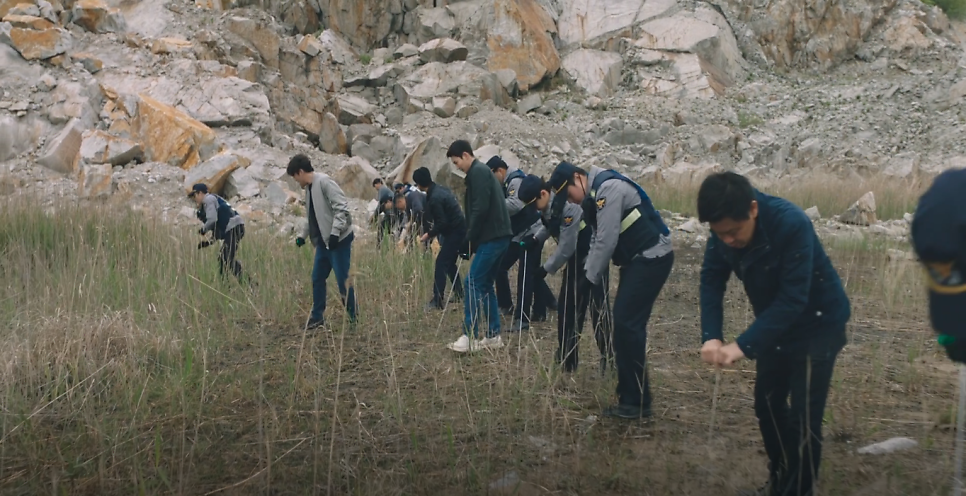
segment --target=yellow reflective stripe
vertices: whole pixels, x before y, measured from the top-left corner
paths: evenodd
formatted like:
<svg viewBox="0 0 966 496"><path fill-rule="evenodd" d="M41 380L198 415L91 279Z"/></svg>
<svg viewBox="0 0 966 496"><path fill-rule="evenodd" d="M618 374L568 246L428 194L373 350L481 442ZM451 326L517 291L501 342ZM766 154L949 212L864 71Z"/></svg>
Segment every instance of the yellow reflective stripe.
<svg viewBox="0 0 966 496"><path fill-rule="evenodd" d="M947 295L954 295L966 293L966 284L957 286L949 286L940 284L935 280L927 268L926 273L927 283L931 291L938 294Z"/></svg>
<svg viewBox="0 0 966 496"><path fill-rule="evenodd" d="M586 227L586 223L583 221L582 220L579 224L579 230L581 231Z"/></svg>
<svg viewBox="0 0 966 496"><path fill-rule="evenodd" d="M621 228L620 232L623 233L642 216L639 209L635 208L622 220L621 224Z"/></svg>

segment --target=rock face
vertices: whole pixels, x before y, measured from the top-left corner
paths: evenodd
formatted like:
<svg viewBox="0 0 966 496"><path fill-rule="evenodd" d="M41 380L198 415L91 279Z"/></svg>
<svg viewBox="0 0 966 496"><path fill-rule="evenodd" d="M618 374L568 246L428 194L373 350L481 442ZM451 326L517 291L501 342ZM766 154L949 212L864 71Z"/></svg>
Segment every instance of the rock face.
<svg viewBox="0 0 966 496"><path fill-rule="evenodd" d="M60 28L53 28L37 31L32 29L14 28L8 23L0 23L0 42L5 43L14 48L27 60L46 60L66 52L72 47L72 38L69 32Z"/></svg>
<svg viewBox="0 0 966 496"><path fill-rule="evenodd" d="M450 37L456 27L456 18L452 11L448 8L441 7L433 8L429 8L419 7L415 12L417 16L419 25L416 29L417 38L421 44L432 39Z"/></svg>
<svg viewBox="0 0 966 496"><path fill-rule="evenodd" d="M240 167L247 167L249 163L248 159L242 157L230 152L223 152L200 164L190 169L185 176L184 183L184 188L186 192L190 191L193 185L199 183L203 183L207 185L210 191L216 194L221 194L224 187L229 177L234 171Z"/></svg>
<svg viewBox="0 0 966 496"><path fill-rule="evenodd" d="M77 0L71 10L72 14L72 22L93 33L122 32L127 30L126 22L119 10L109 8L107 4L102 0Z"/></svg>
<svg viewBox="0 0 966 496"><path fill-rule="evenodd" d="M239 168L230 174L224 188L224 193L226 198L238 197L244 199L251 198L258 195L260 191L260 184L249 172L247 168Z"/></svg>
<svg viewBox="0 0 966 496"><path fill-rule="evenodd" d="M46 150L39 156L37 163L52 170L65 174L70 174L76 171L78 163L78 155L81 147L83 130L79 120L74 119L48 144Z"/></svg>
<svg viewBox="0 0 966 496"><path fill-rule="evenodd" d="M839 0L815 9L815 4L807 0L780 0L769 3L764 10L747 14L751 19L750 24L765 55L779 67L803 67L816 66L826 69L853 56L859 46L868 35L887 15L896 5L898 0Z"/></svg>
<svg viewBox="0 0 966 496"><path fill-rule="evenodd" d="M84 133L80 151L80 157L85 163L93 165L106 164L113 166L126 164L130 162L143 160L143 151L138 143L111 135L102 131L91 131Z"/></svg>
<svg viewBox="0 0 966 496"><path fill-rule="evenodd" d="M133 134L141 144L144 150L146 161L163 162L173 166L188 169L210 158L217 152L218 146L215 142L215 133L208 127L184 113L145 95L140 95L137 107L137 114L131 125Z"/></svg>
<svg viewBox="0 0 966 496"><path fill-rule="evenodd" d="M371 166L369 162L361 157L353 157L331 174L332 179L338 183L346 195L353 198L368 199L372 198L373 189L371 185L373 180L379 176L379 172Z"/></svg>
<svg viewBox="0 0 966 496"><path fill-rule="evenodd" d="M487 62L490 71L510 69L516 73L521 89L525 90L546 78L554 75L560 69L560 58L551 36L557 29L553 20L545 8L536 0L494 0L495 18L488 30L487 43L490 53Z"/></svg>
<svg viewBox="0 0 966 496"><path fill-rule="evenodd" d="M327 13L328 20L327 26L345 37L352 45L365 49L384 39L389 35L392 25L392 8L387 8L387 2L379 0L321 0L322 10Z"/></svg>
<svg viewBox="0 0 966 496"><path fill-rule="evenodd" d="M345 133L340 126L336 117L330 113L326 113L322 119L319 137L319 147L327 153L338 155L346 154L349 148L348 147Z"/></svg>
<svg viewBox="0 0 966 496"><path fill-rule="evenodd" d="M108 196L112 193L113 187L112 166L109 164L88 164L84 163L80 167L78 178L78 192L81 197L101 197Z"/></svg>
<svg viewBox="0 0 966 496"><path fill-rule="evenodd" d="M334 101L333 113L337 116L339 124L350 125L360 123L370 123L374 107L363 98L349 95L340 95Z"/></svg>
<svg viewBox="0 0 966 496"><path fill-rule="evenodd" d="M563 69L575 80L577 85L589 94L604 98L612 95L620 83L623 60L619 54L595 50L581 49L568 54L563 61Z"/></svg>
<svg viewBox="0 0 966 496"><path fill-rule="evenodd" d="M562 0L560 17L557 24L560 39L565 45L578 44L585 47L597 48L605 46L618 39L631 36L633 26L662 14L677 5L675 0L612 0L604 2L596 0Z"/></svg>
<svg viewBox="0 0 966 496"><path fill-rule="evenodd" d="M870 191L864 195L844 213L840 216L839 220L844 223L857 225L866 226L876 223L876 205L873 192Z"/></svg>
<svg viewBox="0 0 966 496"><path fill-rule="evenodd" d="M409 106L411 99L417 99L427 104L435 96L449 96L453 94L478 98L482 101L493 100L495 104L505 107L512 105L512 101L496 75L466 62L457 62L451 64L433 63L427 64L409 76L399 81L394 89L396 100L405 108Z"/></svg>
<svg viewBox="0 0 966 496"><path fill-rule="evenodd" d="M271 121L271 108L269 100L256 84L234 77L208 79L199 87L185 87L178 95L180 109L185 111L193 118L211 127L239 126L266 125Z"/></svg>
<svg viewBox="0 0 966 496"><path fill-rule="evenodd" d="M242 17L231 17L228 21L227 26L230 31L250 43L255 49L261 57L263 64L267 67L274 69L279 69L279 58L280 40L278 34L269 26L264 25L254 20Z"/></svg>
<svg viewBox="0 0 966 496"><path fill-rule="evenodd" d="M425 63L432 62L440 62L447 63L466 60L468 53L467 47L455 40L448 38L441 38L427 42L418 48L419 58Z"/></svg>

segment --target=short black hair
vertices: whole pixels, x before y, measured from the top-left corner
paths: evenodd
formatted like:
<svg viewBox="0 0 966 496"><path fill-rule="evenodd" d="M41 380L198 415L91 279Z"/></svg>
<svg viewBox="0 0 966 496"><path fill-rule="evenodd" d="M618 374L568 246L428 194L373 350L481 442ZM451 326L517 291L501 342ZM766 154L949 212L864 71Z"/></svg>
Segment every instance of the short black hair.
<svg viewBox="0 0 966 496"><path fill-rule="evenodd" d="M380 178L375 178L374 180L373 178L372 185L374 186L378 185L383 184L383 180Z"/></svg>
<svg viewBox="0 0 966 496"><path fill-rule="evenodd" d="M300 172L314 172L310 159L305 154L298 154L291 159L287 167L287 173L289 176L293 176Z"/></svg>
<svg viewBox="0 0 966 496"><path fill-rule="evenodd" d="M726 219L741 221L748 220L750 216L751 205L755 198L755 191L748 178L733 172L723 172L710 175L703 182L699 190L697 204L699 221L714 223Z"/></svg>
<svg viewBox="0 0 966 496"><path fill-rule="evenodd" d="M450 146L447 151L446 158L457 157L462 157L463 153L467 153L471 156L475 156L472 147L468 141L464 140L458 140L453 142Z"/></svg>

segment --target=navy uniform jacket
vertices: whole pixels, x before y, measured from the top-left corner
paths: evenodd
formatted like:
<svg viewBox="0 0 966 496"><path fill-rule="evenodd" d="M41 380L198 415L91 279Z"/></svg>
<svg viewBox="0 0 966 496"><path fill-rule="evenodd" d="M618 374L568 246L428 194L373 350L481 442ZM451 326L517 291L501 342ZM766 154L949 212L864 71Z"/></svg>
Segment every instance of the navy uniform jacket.
<svg viewBox="0 0 966 496"><path fill-rule="evenodd" d="M819 341L841 346L845 343L845 325L850 316L850 304L838 275L825 252L811 222L801 209L786 200L756 192L759 212L754 238L748 247L738 250L725 245L713 232L708 242L701 273L700 289L702 340L722 339L724 293L731 272L741 279L757 320L735 340L745 356L752 359L759 355L773 350L792 351L808 348L808 344Z"/></svg>

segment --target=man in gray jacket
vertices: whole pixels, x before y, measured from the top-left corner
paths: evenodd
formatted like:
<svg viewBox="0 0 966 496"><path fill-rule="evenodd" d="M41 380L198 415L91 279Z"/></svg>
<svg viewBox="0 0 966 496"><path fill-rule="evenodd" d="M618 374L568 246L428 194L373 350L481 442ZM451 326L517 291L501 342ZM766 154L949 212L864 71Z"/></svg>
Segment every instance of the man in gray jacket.
<svg viewBox="0 0 966 496"><path fill-rule="evenodd" d="M219 271L224 276L226 267L240 280L242 279L242 266L235 258L239 244L245 233L244 221L223 198L217 195L210 193L206 184L200 183L194 185L188 196L193 199L198 207L196 216L204 224L198 233L205 237L208 232L212 232L216 240L223 240L219 261ZM211 245L212 241L205 240L199 243L198 248L204 248Z"/></svg>
<svg viewBox="0 0 966 496"><path fill-rule="evenodd" d="M305 232L295 240L300 248L308 238L316 249L312 278L313 288L313 306L308 325L309 330L325 325L324 314L326 304L326 279L334 269L342 300L350 322L355 322L357 309L352 282L349 278L351 247L354 236L351 216L345 194L336 182L327 175L320 172L315 172L308 157L300 154L291 159L287 168L287 173L306 190L306 206L308 221Z"/></svg>

